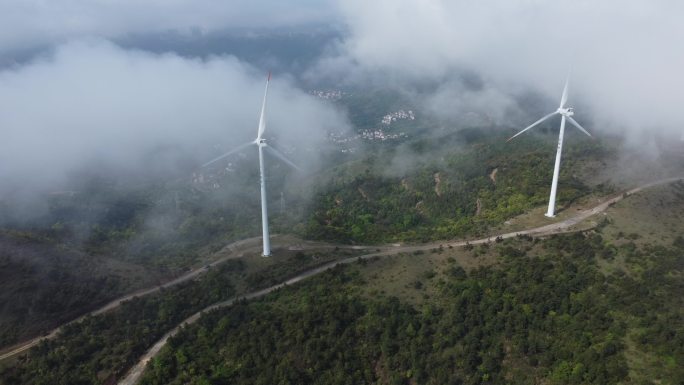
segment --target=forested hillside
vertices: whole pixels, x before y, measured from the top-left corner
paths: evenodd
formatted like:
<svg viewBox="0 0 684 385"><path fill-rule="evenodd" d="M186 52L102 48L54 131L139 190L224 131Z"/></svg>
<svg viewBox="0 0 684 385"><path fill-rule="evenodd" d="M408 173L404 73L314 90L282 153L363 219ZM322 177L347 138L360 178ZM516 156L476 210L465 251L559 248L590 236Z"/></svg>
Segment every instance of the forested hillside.
<svg viewBox="0 0 684 385"><path fill-rule="evenodd" d="M43 341L30 351L28 355L13 362L0 362L0 384L67 385L82 384L107 384L123 375L147 349L166 333L192 314L218 302L281 282L295 274L335 259L348 257L356 252L349 250L334 250L324 247L306 252L285 250L276 248L279 258L268 259L259 257L256 251L250 258L226 261L218 266L203 268L205 273L196 279L163 289L156 293L127 300L119 307L104 313L87 317L79 322L66 325L55 338Z"/></svg>
<svg viewBox="0 0 684 385"><path fill-rule="evenodd" d="M0 385L576 385L684 385L684 117L682 113L684 1L599 2L431 0L170 1L0 0L0 199Z"/></svg>
<svg viewBox="0 0 684 385"><path fill-rule="evenodd" d="M46 196L46 208L36 217L0 216L0 272L2 276L0 295L2 306L0 310L0 347L5 347L38 335L75 318L117 297L170 280L193 266L197 266L231 240L253 234L259 223L247 214L258 209L258 201L250 205L223 202L216 197L219 193L185 186L169 192L154 184L139 186L118 186L107 180L91 179L78 191Z"/></svg>
<svg viewBox="0 0 684 385"><path fill-rule="evenodd" d="M0 315L0 346L6 346L49 330L80 315L85 311L92 309L122 294L142 287L154 285L161 276L138 265L90 255L70 249L29 232L15 231L0 231Z"/></svg>
<svg viewBox="0 0 684 385"><path fill-rule="evenodd" d="M430 253L416 253L395 259L377 260L337 269L295 287L285 289L262 300L236 305L228 309L212 312L174 338L149 365L142 384L269 384L273 383L320 384L366 383L371 384L520 384L539 383L562 384L679 384L684 375L681 363L684 358L684 302L676 293L684 291L684 239L681 235L684 210L684 185L680 182L630 197L611 209L603 221L593 230L538 240L524 236L461 249L439 248ZM631 232L645 224L649 231ZM415 292L421 300L409 300Z"/></svg>
<svg viewBox="0 0 684 385"><path fill-rule="evenodd" d="M339 272L348 278L323 291L322 283L307 284L323 296L288 315L263 304L242 304L238 319L251 326L257 313L289 328L303 327L319 333L317 322L287 326L291 319L309 319L310 308L323 308L324 320L335 323L335 332L349 333L349 340L363 340L356 328L372 330L380 322L373 312L397 319L387 333L396 341L391 350L377 329L362 348L342 339L334 352L324 352L321 345L295 354L313 362L315 354L365 357L341 365L365 382L411 381L441 383L445 376L466 382L541 379L568 368L555 368L560 357L592 382L626 380L625 367L633 369L618 352L625 346L646 355L645 345L623 342L637 334L619 329L614 319L589 319L613 313L613 302L580 303L585 311L571 330L583 330L602 324L588 346L616 343L618 353L607 354L604 367L583 370L595 357L578 358L563 335L539 309L525 309L523 325L501 326L521 317L517 307L485 298L458 299L469 286L502 296L550 292L560 299L586 291L587 298L597 294L601 283L613 275L593 272L611 261L612 245L591 236L589 250L574 238L543 242L554 252L530 254L502 244L519 259L509 261L505 252L471 263L480 270L462 269L454 264L447 273L427 273L423 278L404 283L413 294L366 296L372 277L350 271ZM239 154L216 167L199 170L187 167L181 176L137 177L84 175L71 190L46 194L43 209L27 217L0 203L0 261L3 267L2 347L35 336L125 292L153 285L208 263L227 242L259 234L258 172L252 155ZM429 119L406 119L381 127L387 141L366 133L377 128L383 112L404 108L408 100L390 92L376 92L369 95L347 95L341 101L359 131L351 142L346 142L303 175L275 162L268 163L272 233L296 233L303 238L343 243L421 242L487 235L519 215L547 204L556 137L540 131L506 144L507 128L455 128ZM6 383L105 383L118 376L160 335L194 311L233 294L236 281L243 290L275 284L295 271L280 258L256 275L233 271L228 275L213 272L206 279L127 304L115 318L104 314L67 329L58 340L45 343L13 368L1 368ZM608 182L590 171L613 165L617 159L613 138L594 140L569 134L560 175L558 202L561 214L571 204L591 196L598 199L616 191ZM207 372L208 377L280 382L284 377L264 370L258 365L286 365L254 357L250 373L233 368L228 378ZM182 367L194 361L182 359L145 381L156 383L199 379L197 370ZM290 382L316 382L314 372L334 383L341 376L340 367L304 366L298 361ZM422 318L421 304L409 298L422 298L433 315L456 311L445 303L458 303L479 320ZM514 335L530 344L553 341L561 345L543 347L562 351L547 355L512 344ZM540 269L553 281L530 286L529 274ZM295 258L294 266L311 266L326 260L303 255ZM579 278L555 271L557 256L568 269L586 274ZM567 259L567 243L588 255ZM278 331L257 329L264 338L279 339ZM570 310L545 303L539 305L557 313ZM447 328L465 329L448 338ZM410 359L402 347L415 345ZM476 248L473 255L487 255L488 249ZM503 358L498 367L479 367ZM446 369L448 360L458 362L457 369ZM416 339L420 329L430 330L429 335ZM440 339L450 339L455 345L440 345ZM522 331L532 324L533 338ZM509 290L494 285L504 279ZM274 350L293 353L276 343ZM211 344L227 343L217 335ZM623 345L608 338L617 334ZM325 361L338 366L333 356ZM345 254L338 250L329 259ZM640 244L646 254L654 251Z"/></svg>
<svg viewBox="0 0 684 385"><path fill-rule="evenodd" d="M467 272L456 263L432 279L439 292L417 309L396 297L364 296L359 288L365 285L357 267L340 268L295 288L287 289L262 301L241 304L208 315L176 337L151 364L142 384L271 384L275 383L316 384L374 383L381 384L527 384L531 383L572 384L658 383L677 384L684 374L679 363L684 356L682 324L674 321L683 317L681 298L671 295L684 289L681 273L684 266L684 251L681 237L674 244L642 249L644 259L627 272L604 274L598 264L615 258L615 248L598 234L558 236L538 243L523 239L504 242L497 247L501 263ZM636 354L655 358L656 366L641 366L627 357ZM528 256L528 250L543 249L540 256Z"/></svg>
<svg viewBox="0 0 684 385"><path fill-rule="evenodd" d="M412 141L406 145L377 151L361 159L330 169L327 183L318 187L304 233L310 238L356 242L421 241L459 237L484 233L488 229L548 201L553 162L555 137L530 135L516 142L506 143L506 135L499 130L466 129L443 137ZM572 137L574 143L567 146L560 177L558 199L560 208L593 191L602 194L609 192L610 186L588 186L579 176L584 164L599 164L610 159L611 154L603 143ZM411 161L403 169L393 170L393 163Z"/></svg>

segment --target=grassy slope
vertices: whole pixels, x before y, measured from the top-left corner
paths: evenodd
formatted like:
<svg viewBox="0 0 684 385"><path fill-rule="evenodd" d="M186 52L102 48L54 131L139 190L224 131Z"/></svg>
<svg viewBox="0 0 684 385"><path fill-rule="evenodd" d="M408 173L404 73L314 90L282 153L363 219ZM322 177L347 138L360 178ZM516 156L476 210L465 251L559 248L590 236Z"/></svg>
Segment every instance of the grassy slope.
<svg viewBox="0 0 684 385"><path fill-rule="evenodd" d="M629 326L623 338L625 358L629 367L629 379L624 383L671 383L683 373L676 368L684 358L681 354L675 355L662 340L658 339L657 332L667 333L675 345L684 338L681 321L684 317L684 301L678 293L684 288L684 248L679 249L678 255L668 256L661 247L681 243L684 230L684 182L650 189L634 195L610 208L605 216L609 224L599 230L612 255L608 258L597 258L596 263L599 270L607 276L627 277L629 284L637 285L656 271L667 276L669 286L659 287L657 293L648 288L638 300L655 303L655 309L651 307L652 314L647 317L643 312L650 307L633 303L634 307L611 311L617 319ZM489 247L476 247L471 250L438 249L431 253L416 255L407 255L376 262L361 271L366 280L365 293L371 297L379 294L396 296L418 306L431 301L440 283L440 278L445 277L454 263L469 271L477 267L491 265L496 262L501 246L494 245ZM512 241L517 249L525 249L528 256L541 256L544 252L541 246ZM657 320L661 322L656 325L649 325ZM634 309L642 307L635 315ZM437 274L425 274L429 271Z"/></svg>
<svg viewBox="0 0 684 385"><path fill-rule="evenodd" d="M684 205L684 184L645 191L609 209L607 224L584 235L555 236L547 240L511 239L485 247L434 250L429 253L391 257L335 272L257 302L214 313L176 338L153 363L144 383L151 384L162 378L171 383L202 383L210 381L253 384L287 378L294 383L342 383L352 375L357 382L392 383L442 383L444 377L469 383L573 383L676 384L682 375L682 324L684 305L678 293L684 288L684 223L680 220ZM277 354L254 355L263 348ZM374 319L376 312L384 312L386 318ZM390 341L378 336L390 332ZM200 330L204 343L196 343ZM209 356L202 346L212 346ZM313 357L327 357L323 362Z"/></svg>
<svg viewBox="0 0 684 385"><path fill-rule="evenodd" d="M669 247L684 235L684 183L679 182L646 190L622 201L609 209L603 217L609 222L599 230L612 252L610 258L599 258L595 261L602 274L619 276L626 275L637 280L642 279L645 272L660 265L663 245ZM496 263L499 248L494 244L490 247L476 247L471 250L438 249L431 253L416 255L406 255L377 262L362 272L367 279L367 292L372 295L379 294L394 295L418 304L422 303L435 287L438 279L433 278L427 279L426 271L435 271L437 278L446 272L454 261L467 270ZM648 375L665 371L674 359L666 354L660 356L640 350L634 340L642 328L631 314L622 312L621 317L634 328L624 342L628 348L626 353L634 379L647 379ZM683 286L684 272L681 265L672 265L668 263L668 277L678 281L679 288ZM684 309L684 300L674 292L660 293L675 308ZM537 256L544 254L540 246L524 246L528 255ZM525 214L524 219L530 221Z"/></svg>
<svg viewBox="0 0 684 385"><path fill-rule="evenodd" d="M670 378L683 377L684 358L680 347L684 341L684 299L679 293L684 292L684 220L684 182L656 188L635 195L619 203L607 212L611 224L602 231L607 239L611 239L615 248L615 257L600 264L605 274L624 275L633 282L633 290L646 296L644 304L632 303L630 307L617 314L630 328L624 340L626 348L625 354L630 367L630 375L634 383L668 383ZM679 245L679 252L673 256L664 249L663 245ZM657 280L664 284L653 289L642 280ZM676 352L674 346L679 346L681 351Z"/></svg>

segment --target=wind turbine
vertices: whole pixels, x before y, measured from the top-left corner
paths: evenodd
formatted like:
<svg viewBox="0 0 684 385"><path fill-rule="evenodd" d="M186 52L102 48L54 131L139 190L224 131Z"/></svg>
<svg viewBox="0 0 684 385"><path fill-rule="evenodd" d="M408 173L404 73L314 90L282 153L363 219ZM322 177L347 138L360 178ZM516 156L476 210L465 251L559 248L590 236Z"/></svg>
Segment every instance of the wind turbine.
<svg viewBox="0 0 684 385"><path fill-rule="evenodd" d="M545 216L550 217L555 217L555 205L558 179L566 120L591 138L591 134L571 117L574 115L573 108L564 106L567 100L569 77L566 81L563 91L559 107L557 110L543 117L507 140L507 142L513 139L528 130L536 126L550 118L556 115L561 115L561 120L558 144L556 156L548 208Z"/></svg>
<svg viewBox="0 0 684 385"><path fill-rule="evenodd" d="M268 221L267 198L264 161L264 148L285 163L298 170L302 170L273 147L267 145L266 141L263 137L266 122L265 119L265 113L268 89L271 77L271 73L269 72L266 84L259 120L257 135L255 140L241 145L230 151L202 165L202 168L210 165L228 156L244 149L252 145L256 145L258 149L260 180L261 203L262 225L263 249L263 257L271 256Z"/></svg>

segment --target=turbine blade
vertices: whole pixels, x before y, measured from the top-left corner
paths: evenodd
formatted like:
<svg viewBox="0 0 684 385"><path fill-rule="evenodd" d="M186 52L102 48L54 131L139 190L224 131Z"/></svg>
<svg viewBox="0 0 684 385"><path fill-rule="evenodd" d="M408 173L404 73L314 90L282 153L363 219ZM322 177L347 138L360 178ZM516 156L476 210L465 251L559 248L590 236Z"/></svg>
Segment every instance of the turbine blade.
<svg viewBox="0 0 684 385"><path fill-rule="evenodd" d="M215 158L208 162L202 165L201 167L205 167L218 161L247 147L254 144L254 142L249 142L244 144L243 144L232 150L220 156Z"/></svg>
<svg viewBox="0 0 684 385"><path fill-rule="evenodd" d="M264 147L270 151L272 155L276 157L285 163L299 171L303 171L301 168L294 163L288 159L281 153L271 146L269 145Z"/></svg>
<svg viewBox="0 0 684 385"><path fill-rule="evenodd" d="M262 137L265 127L266 122L265 121L265 113L267 97L268 89L271 77L271 73L269 71L265 89L265 91L262 104L259 121L258 130L257 141L259 141Z"/></svg>
<svg viewBox="0 0 684 385"><path fill-rule="evenodd" d="M560 103L560 108L563 108L565 104L567 101L568 90L569 80L569 74L568 77L566 79L565 85L563 91Z"/></svg>
<svg viewBox="0 0 684 385"><path fill-rule="evenodd" d="M568 116L567 118L570 122L570 123L583 132L590 137L592 137L592 135L586 130L577 122L571 117Z"/></svg>
<svg viewBox="0 0 684 385"><path fill-rule="evenodd" d="M548 114L535 122L529 126L508 139L507 142L510 141L516 137L520 135L526 131L543 122L558 113L559 112L555 111L549 114Z"/></svg>

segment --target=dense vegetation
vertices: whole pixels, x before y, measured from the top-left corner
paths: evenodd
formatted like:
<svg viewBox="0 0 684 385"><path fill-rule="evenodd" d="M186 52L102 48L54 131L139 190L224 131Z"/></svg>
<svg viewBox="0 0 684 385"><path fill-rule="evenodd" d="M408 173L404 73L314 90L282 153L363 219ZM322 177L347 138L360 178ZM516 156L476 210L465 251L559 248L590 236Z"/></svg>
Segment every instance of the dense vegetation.
<svg viewBox="0 0 684 385"><path fill-rule="evenodd" d="M43 341L36 348L32 349L28 357L12 368L5 369L2 375L2 383L11 384L33 384L68 385L106 383L119 376L133 364L137 358L164 334L192 314L213 303L230 298L235 293L227 274L242 267L239 262L225 264L209 272L203 279L183 284L154 295L134 299L127 302L115 311L96 316L90 316L79 322L65 326L57 339Z"/></svg>
<svg viewBox="0 0 684 385"><path fill-rule="evenodd" d="M122 292L151 284L143 279L132 281L116 269L147 271L158 280L178 274L232 240L258 235L259 229L258 176L251 160L235 157L231 171L220 168L197 171L188 166L182 177L166 172L159 175L131 176L104 173L75 175L72 190L52 192L44 197L44 207L27 216L0 201L0 230L22 234L27 249L49 245L49 250L29 264L7 252L0 252L7 276L4 293L8 296L2 311L0 346L28 337L92 308ZM276 162L270 163L271 211L272 232L294 232L305 237L330 241L374 243L401 240L415 241L477 234L547 200L553 142L530 136L510 145L503 144L503 136L484 130L465 130L437 139L420 139L431 124L422 114L417 121L400 121L385 130L406 130L411 136L402 144L360 143L358 153L344 158L341 165L332 169L324 164L320 173L308 176L305 184L290 187L285 182L289 170ZM368 96L360 94L339 101L350 113L356 127L361 130L376 127L383 114L410 105L408 100L395 93L379 91ZM560 199L561 205L588 193L588 188L572 175L573 164L578 157L596 159L604 155L599 144L582 146L581 152L569 142L561 182ZM110 261L99 265L101 271L93 272L90 261L76 268L69 267L69 263L53 263L65 250L77 260ZM388 165L407 154L418 161L406 169L388 173ZM15 297L11 295L19 287L32 287ZM65 293L64 297L50 297L51 292ZM308 200L312 185L315 190L312 202ZM279 204L282 191L286 204Z"/></svg>
<svg viewBox="0 0 684 385"><path fill-rule="evenodd" d="M13 368L0 369L0 384L86 384L107 383L119 377L155 342L165 333L172 329L189 316L210 305L233 297L238 289L250 291L267 287L292 276L297 273L339 257L350 256L354 252L347 250L341 250L331 253L276 250L279 256L277 260L258 260L263 266L254 267L242 260L230 260L210 270L199 279L166 289L157 294L133 299L112 312L86 318L80 322L68 325L61 332L57 338L43 342L35 348L31 349L29 355L15 364Z"/></svg>
<svg viewBox="0 0 684 385"><path fill-rule="evenodd" d="M505 137L499 133L477 130L463 130L454 136L431 140L416 141L407 146L375 154L361 160L332 170L330 181L318 190L305 231L306 236L319 239L359 242L384 242L400 240L419 240L442 239L482 233L487 229L547 201L554 153L549 139L531 135L515 143L505 143ZM605 158L606 150L596 143L582 142L581 146L568 144L560 177L558 199L560 207L588 193L590 189L576 177L578 159L587 162ZM391 175L392 162L402 158L413 159L418 163ZM451 146L464 146L457 152L450 151Z"/></svg>
<svg viewBox="0 0 684 385"><path fill-rule="evenodd" d="M122 262L89 256L83 253L67 248L29 232L0 230L0 305L0 346L6 346L18 341L49 330L62 323L77 317L85 311L92 309L128 291L144 286L151 285L155 282L156 275L140 267Z"/></svg>
<svg viewBox="0 0 684 385"><path fill-rule="evenodd" d="M226 203L218 199L218 195L223 192L183 185L168 185L150 183L135 187L118 186L112 181L95 179L86 184L78 191L48 197L46 206L39 216L27 220L6 218L0 225L36 235L55 243L95 256L104 256L165 270L177 270L195 262L205 246L223 242L233 237L244 236L251 223L239 218L252 208L240 202ZM233 221L242 220L242 227ZM258 202L253 202L254 209L258 206Z"/></svg>
<svg viewBox="0 0 684 385"><path fill-rule="evenodd" d="M358 288L363 285L355 268L341 268L262 300L212 312L174 338L149 367L142 384L336 384L359 383L402 384L418 383L437 384L539 383L564 384L656 383L675 384L683 377L684 337L682 299L671 294L684 290L681 274L684 267L684 242L681 238L671 247L657 247L638 250L641 259L627 270L606 274L596 264L623 258L623 249L604 242L599 234L587 235L557 236L543 242L541 256L525 256L536 247L533 241L507 241L499 245L501 264L466 272L456 265L435 279L440 294L417 309L393 297L366 297ZM628 356L636 353L651 357L656 364L646 367L631 366Z"/></svg>
<svg viewBox="0 0 684 385"><path fill-rule="evenodd" d="M166 280L185 271L190 266L199 264L202 259L232 240L256 235L260 226L258 211L258 183L248 186L223 183L233 178L258 180L253 174L258 171L248 167L243 169L246 175L222 176L216 189L213 183L191 183L190 177L181 181L162 183L156 180L137 183L124 177L108 179L84 175L73 191L58 192L44 197L44 207L35 210L29 215L14 207L0 207L0 263L2 279L0 293L0 348L35 336L125 293Z"/></svg>
<svg viewBox="0 0 684 385"><path fill-rule="evenodd" d="M63 192L45 197L45 206L28 218L10 210L0 217L0 262L3 268L0 298L4 299L0 315L0 346L4 347L20 340L29 338L82 314L126 292L153 285L183 272L205 255L217 250L232 238L245 238L258 228L258 216L246 214L258 211L258 201L246 206L240 199L227 204L220 195L228 190L234 194L238 186L229 186L217 190L201 185L167 184L173 190L167 191L162 183L135 184L129 179L105 179L86 175L76 191Z"/></svg>

